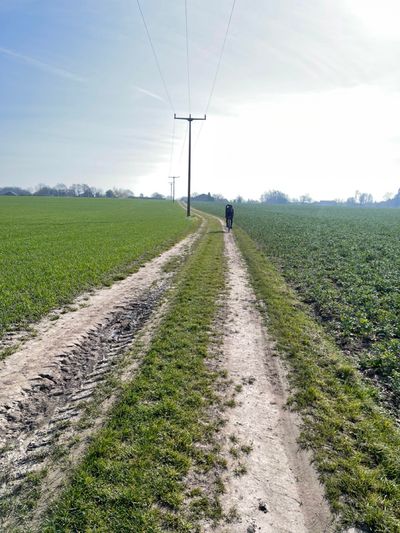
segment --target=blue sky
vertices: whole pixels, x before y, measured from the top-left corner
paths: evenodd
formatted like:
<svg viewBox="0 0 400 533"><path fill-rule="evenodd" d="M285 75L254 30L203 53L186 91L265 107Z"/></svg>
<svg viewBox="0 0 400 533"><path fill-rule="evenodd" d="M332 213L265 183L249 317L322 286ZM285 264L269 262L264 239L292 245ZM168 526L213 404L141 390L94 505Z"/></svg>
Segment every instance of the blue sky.
<svg viewBox="0 0 400 533"><path fill-rule="evenodd" d="M400 74L398 64L400 48L400 8L395 0L255 0L248 2L237 0L215 89L205 124L193 123L193 190L200 192L218 192L231 196L258 197L263 191L277 187L294 197L307 192L316 198L347 198L357 189L373 193L377 199L400 188ZM168 102L135 0L0 0L0 184L32 187L39 183L51 184L85 182L105 189L113 186L129 188L136 193L169 192L168 174L180 175L178 194L185 193L187 151L184 144L186 122L176 122L173 142L173 110L182 115L189 112L187 80L184 1L142 0L141 4L174 108ZM192 114L201 115L205 112L233 0L187 0Z"/></svg>

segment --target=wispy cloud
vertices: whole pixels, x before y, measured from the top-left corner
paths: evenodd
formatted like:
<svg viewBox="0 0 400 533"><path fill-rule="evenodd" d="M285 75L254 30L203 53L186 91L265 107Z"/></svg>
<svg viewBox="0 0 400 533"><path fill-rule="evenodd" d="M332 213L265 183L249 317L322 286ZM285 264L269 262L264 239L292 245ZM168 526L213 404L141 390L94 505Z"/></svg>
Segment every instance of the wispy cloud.
<svg viewBox="0 0 400 533"><path fill-rule="evenodd" d="M137 86L135 86L135 89L140 92L155 99L160 101L165 102L165 100L160 96L152 92Z"/></svg>
<svg viewBox="0 0 400 533"><path fill-rule="evenodd" d="M37 59L17 52L8 48L0 47L0 54L10 57L23 62L44 71L62 78L71 80L77 82L86 82L85 78L82 77L74 73L59 67L52 65L46 63Z"/></svg>

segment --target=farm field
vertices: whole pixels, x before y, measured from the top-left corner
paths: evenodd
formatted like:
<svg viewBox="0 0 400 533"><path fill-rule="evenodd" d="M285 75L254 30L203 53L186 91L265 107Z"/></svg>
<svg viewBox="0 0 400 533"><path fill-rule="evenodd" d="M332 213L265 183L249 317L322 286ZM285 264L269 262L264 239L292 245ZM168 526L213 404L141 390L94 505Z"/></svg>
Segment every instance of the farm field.
<svg viewBox="0 0 400 533"><path fill-rule="evenodd" d="M365 360L375 349L380 339L372 337L368 343L355 334L346 344L330 325L328 320L322 320L305 302L317 304L306 298L288 274L296 263L298 274L302 267L302 254L304 254L305 271L311 279L314 275L322 284L324 276L319 269L320 264L329 272L327 260L318 262L318 257L329 256L329 247L315 237L325 229L325 240L333 233L336 226L341 235L329 241L346 245L347 234L361 259L362 245L357 230L366 226L378 236L385 236L389 242L388 248L395 258L396 240L394 230L398 213L371 211L371 218L378 227L369 220L360 223L368 213L356 210L313 210L309 208L266 208L262 206L237 206L233 234L245 261L266 323L268 334L275 342L276 348L287 364L291 389L289 405L302 416L301 445L313 453L315 464L332 509L344 524L356 526L362 531L400 532L400 471L399 464L400 434L397 417L383 409L375 388L356 369L366 370ZM393 391L398 365L383 378L374 370L385 390L380 396L384 400L390 399L397 406ZM202 205L201 208L223 217L224 205ZM318 251L313 263L311 242ZM352 248L350 244L343 256L351 256ZM340 264L332 263L340 274ZM392 267L389 271L394 278L396 273ZM348 314L352 301L348 299ZM351 261L345 265L351 270ZM291 245L294 257L291 262Z"/></svg>
<svg viewBox="0 0 400 533"><path fill-rule="evenodd" d="M52 309L69 302L79 293L95 286L107 284L136 269L140 265L170 246L194 228L194 224L186 220L180 207L163 201L51 198L8 198L2 197L0 204L0 338L6 331L35 321Z"/></svg>
<svg viewBox="0 0 400 533"><path fill-rule="evenodd" d="M353 357L363 371L383 385L397 408L400 404L400 215L399 210L379 209L354 209L330 207L318 208L311 206L237 206L235 224L240 225L282 272L304 301L310 305L325 327L344 351ZM223 206L217 205L208 207L202 203L202 207L222 216Z"/></svg>
<svg viewBox="0 0 400 533"><path fill-rule="evenodd" d="M122 281L88 296L84 307L62 314L0 362L0 472L0 524L4 531L25 530L28 523L33 531L105 530L166 531L202 531L207 524L238 532L243 530L334 531L400 531L399 427L377 401L376 390L361 377L348 353L362 354L356 343L339 345L284 280L282 259L267 257L267 249L235 224L233 233L222 232L218 220L205 216L199 229ZM238 208L237 221L247 208Z"/></svg>

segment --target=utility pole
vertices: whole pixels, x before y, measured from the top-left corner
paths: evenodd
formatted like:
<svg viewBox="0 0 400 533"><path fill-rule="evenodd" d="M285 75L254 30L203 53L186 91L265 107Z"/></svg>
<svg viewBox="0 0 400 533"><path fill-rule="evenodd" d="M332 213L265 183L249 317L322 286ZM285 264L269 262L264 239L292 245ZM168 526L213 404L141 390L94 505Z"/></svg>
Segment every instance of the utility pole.
<svg viewBox="0 0 400 533"><path fill-rule="evenodd" d="M175 180L180 178L178 177L180 176L171 176L168 178L172 180L172 182L170 182L171 186L171 194L172 199L173 203L175 200Z"/></svg>
<svg viewBox="0 0 400 533"><path fill-rule="evenodd" d="M190 215L191 181L191 125L192 121L199 120L206 120L206 115L204 115L204 118L194 118L190 113L188 117L178 117L174 113L174 119L183 120L187 120L189 123L189 136L188 159L188 184L187 207L187 214L188 218Z"/></svg>

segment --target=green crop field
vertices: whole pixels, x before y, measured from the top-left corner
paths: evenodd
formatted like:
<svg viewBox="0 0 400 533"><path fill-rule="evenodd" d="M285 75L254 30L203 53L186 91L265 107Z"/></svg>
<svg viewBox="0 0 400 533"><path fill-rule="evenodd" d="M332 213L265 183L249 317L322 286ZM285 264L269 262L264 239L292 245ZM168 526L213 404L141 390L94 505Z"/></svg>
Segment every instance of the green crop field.
<svg viewBox="0 0 400 533"><path fill-rule="evenodd" d="M108 283L138 268L140 264L161 252L194 228L194 222L186 220L183 209L164 201L52 198L0 198L0 337L8 330L22 326L41 317L53 308L68 302L79 293L92 287Z"/></svg>
<svg viewBox="0 0 400 533"><path fill-rule="evenodd" d="M318 208L313 206L282 206L240 205L236 207L235 223L244 229L263 251L281 270L285 277L301 296L302 300L309 304L342 349L355 358L357 365L368 375L378 380L385 388L395 405L400 406L400 211L387 209L356 209L333 207ZM219 204L209 205L202 204L201 208L223 217L224 206Z"/></svg>
<svg viewBox="0 0 400 533"><path fill-rule="evenodd" d="M300 443L310 451L332 509L340 518L341 526L357 526L363 531L400 531L400 434L398 423L400 358L399 297L400 269L400 212L396 210L324 208L309 206L287 206L237 205L234 225L234 235L245 260L252 283L278 354L287 360L291 390L289 405L300 414L302 421ZM223 216L225 207L220 204L198 204L198 208ZM372 386L357 369L372 378L379 387ZM391 407L392 413L382 407L382 398Z"/></svg>

